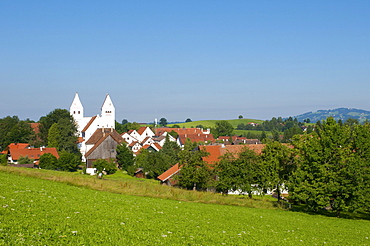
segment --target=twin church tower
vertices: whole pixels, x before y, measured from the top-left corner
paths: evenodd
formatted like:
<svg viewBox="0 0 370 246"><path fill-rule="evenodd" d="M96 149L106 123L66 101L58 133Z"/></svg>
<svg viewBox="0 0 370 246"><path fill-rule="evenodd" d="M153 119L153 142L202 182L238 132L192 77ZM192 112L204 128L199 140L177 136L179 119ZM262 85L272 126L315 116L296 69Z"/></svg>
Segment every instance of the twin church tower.
<svg viewBox="0 0 370 246"><path fill-rule="evenodd" d="M101 108L101 114L91 117L84 117L84 109L79 97L78 93L76 93L72 103L70 107L70 114L72 115L78 126L79 137L82 137L87 140L95 131L96 129L101 128L115 128L115 108L109 94L106 95L105 99Z"/></svg>

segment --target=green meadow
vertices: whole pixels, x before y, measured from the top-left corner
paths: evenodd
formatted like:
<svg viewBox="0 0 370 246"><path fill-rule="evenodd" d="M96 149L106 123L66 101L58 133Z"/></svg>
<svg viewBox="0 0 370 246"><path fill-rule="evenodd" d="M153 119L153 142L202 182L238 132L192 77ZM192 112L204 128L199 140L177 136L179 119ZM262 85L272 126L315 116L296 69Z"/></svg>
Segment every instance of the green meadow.
<svg viewBox="0 0 370 246"><path fill-rule="evenodd" d="M181 128L184 127L186 128L195 127L198 125L202 125L204 128L215 127L215 125L218 120L202 120L200 121L195 121L191 122L181 123L176 124L177 126L178 124ZM240 124L242 123L247 124L252 122L255 123L262 123L263 121L264 120L246 119L234 119L230 120L226 120L235 128ZM170 127L174 125L174 124L169 124L168 126Z"/></svg>
<svg viewBox="0 0 370 246"><path fill-rule="evenodd" d="M129 184L123 187L119 177L103 180L77 174L70 175L63 180L63 173L53 177L51 172L38 172L38 178L28 176L34 172L27 173L6 168L0 168L0 245L160 245L320 245L370 245L370 221L344 219L287 211L280 209L267 209L183 201L177 200L120 194L97 189L105 183L117 183L118 188L126 189ZM76 183L69 177L97 184L96 189L90 189L81 183ZM142 187L144 195L146 189L157 184L153 183ZM132 180L134 189L141 181Z"/></svg>

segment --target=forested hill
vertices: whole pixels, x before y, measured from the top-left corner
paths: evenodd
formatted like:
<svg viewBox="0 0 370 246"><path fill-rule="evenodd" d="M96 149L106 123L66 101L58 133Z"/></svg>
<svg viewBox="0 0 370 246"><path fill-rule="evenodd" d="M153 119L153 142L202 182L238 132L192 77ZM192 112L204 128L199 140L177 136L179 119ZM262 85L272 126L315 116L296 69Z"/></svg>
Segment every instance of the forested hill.
<svg viewBox="0 0 370 246"><path fill-rule="evenodd" d="M338 109L324 110L319 110L315 112L308 112L294 117L298 119L298 121L302 122L307 119L310 119L310 122L314 123L320 120L324 120L328 117L334 117L335 120L340 120L338 119L345 120L351 118L357 119L361 122L363 122L367 120L365 119L370 119L370 111L363 110L359 109L349 108L336 108Z"/></svg>

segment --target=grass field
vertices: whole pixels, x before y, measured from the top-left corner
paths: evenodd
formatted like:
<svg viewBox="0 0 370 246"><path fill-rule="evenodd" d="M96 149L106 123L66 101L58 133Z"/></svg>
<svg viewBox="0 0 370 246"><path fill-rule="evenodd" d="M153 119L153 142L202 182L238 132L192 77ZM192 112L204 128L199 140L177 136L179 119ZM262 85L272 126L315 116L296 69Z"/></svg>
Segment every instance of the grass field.
<svg viewBox="0 0 370 246"><path fill-rule="evenodd" d="M165 245L322 245L370 245L370 221L341 219L280 210L251 208L181 201L125 195L112 193L73 186L64 183L17 175L6 172L0 172L0 245ZM92 178L85 179L93 183ZM108 180L98 180L104 182Z"/></svg>
<svg viewBox="0 0 370 246"><path fill-rule="evenodd" d="M214 127L217 120L204 120L200 121L195 121L191 122L181 123L175 124L178 125L181 127L189 128L192 127L196 127L197 125L201 125L205 128ZM246 124L251 122L256 123L262 123L263 121L264 120L246 119L235 119L231 120L227 120L234 128L238 127L236 126L242 123ZM174 125L172 124L167 125L170 127Z"/></svg>

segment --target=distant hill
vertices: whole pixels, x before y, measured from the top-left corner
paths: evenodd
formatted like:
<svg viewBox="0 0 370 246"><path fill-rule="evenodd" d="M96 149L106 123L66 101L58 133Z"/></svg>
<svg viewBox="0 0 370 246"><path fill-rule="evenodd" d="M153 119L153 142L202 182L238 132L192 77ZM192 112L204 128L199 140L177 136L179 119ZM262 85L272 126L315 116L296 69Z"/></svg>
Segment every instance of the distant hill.
<svg viewBox="0 0 370 246"><path fill-rule="evenodd" d="M363 122L367 120L365 119L370 119L370 111L363 110L359 109L349 108L336 108L338 109L323 110L319 110L315 112L308 112L294 117L299 121L302 122L306 119L310 119L310 123L314 123L320 120L324 120L328 117L334 117L335 121L340 119L344 121L349 118L352 118L357 119L361 122Z"/></svg>

